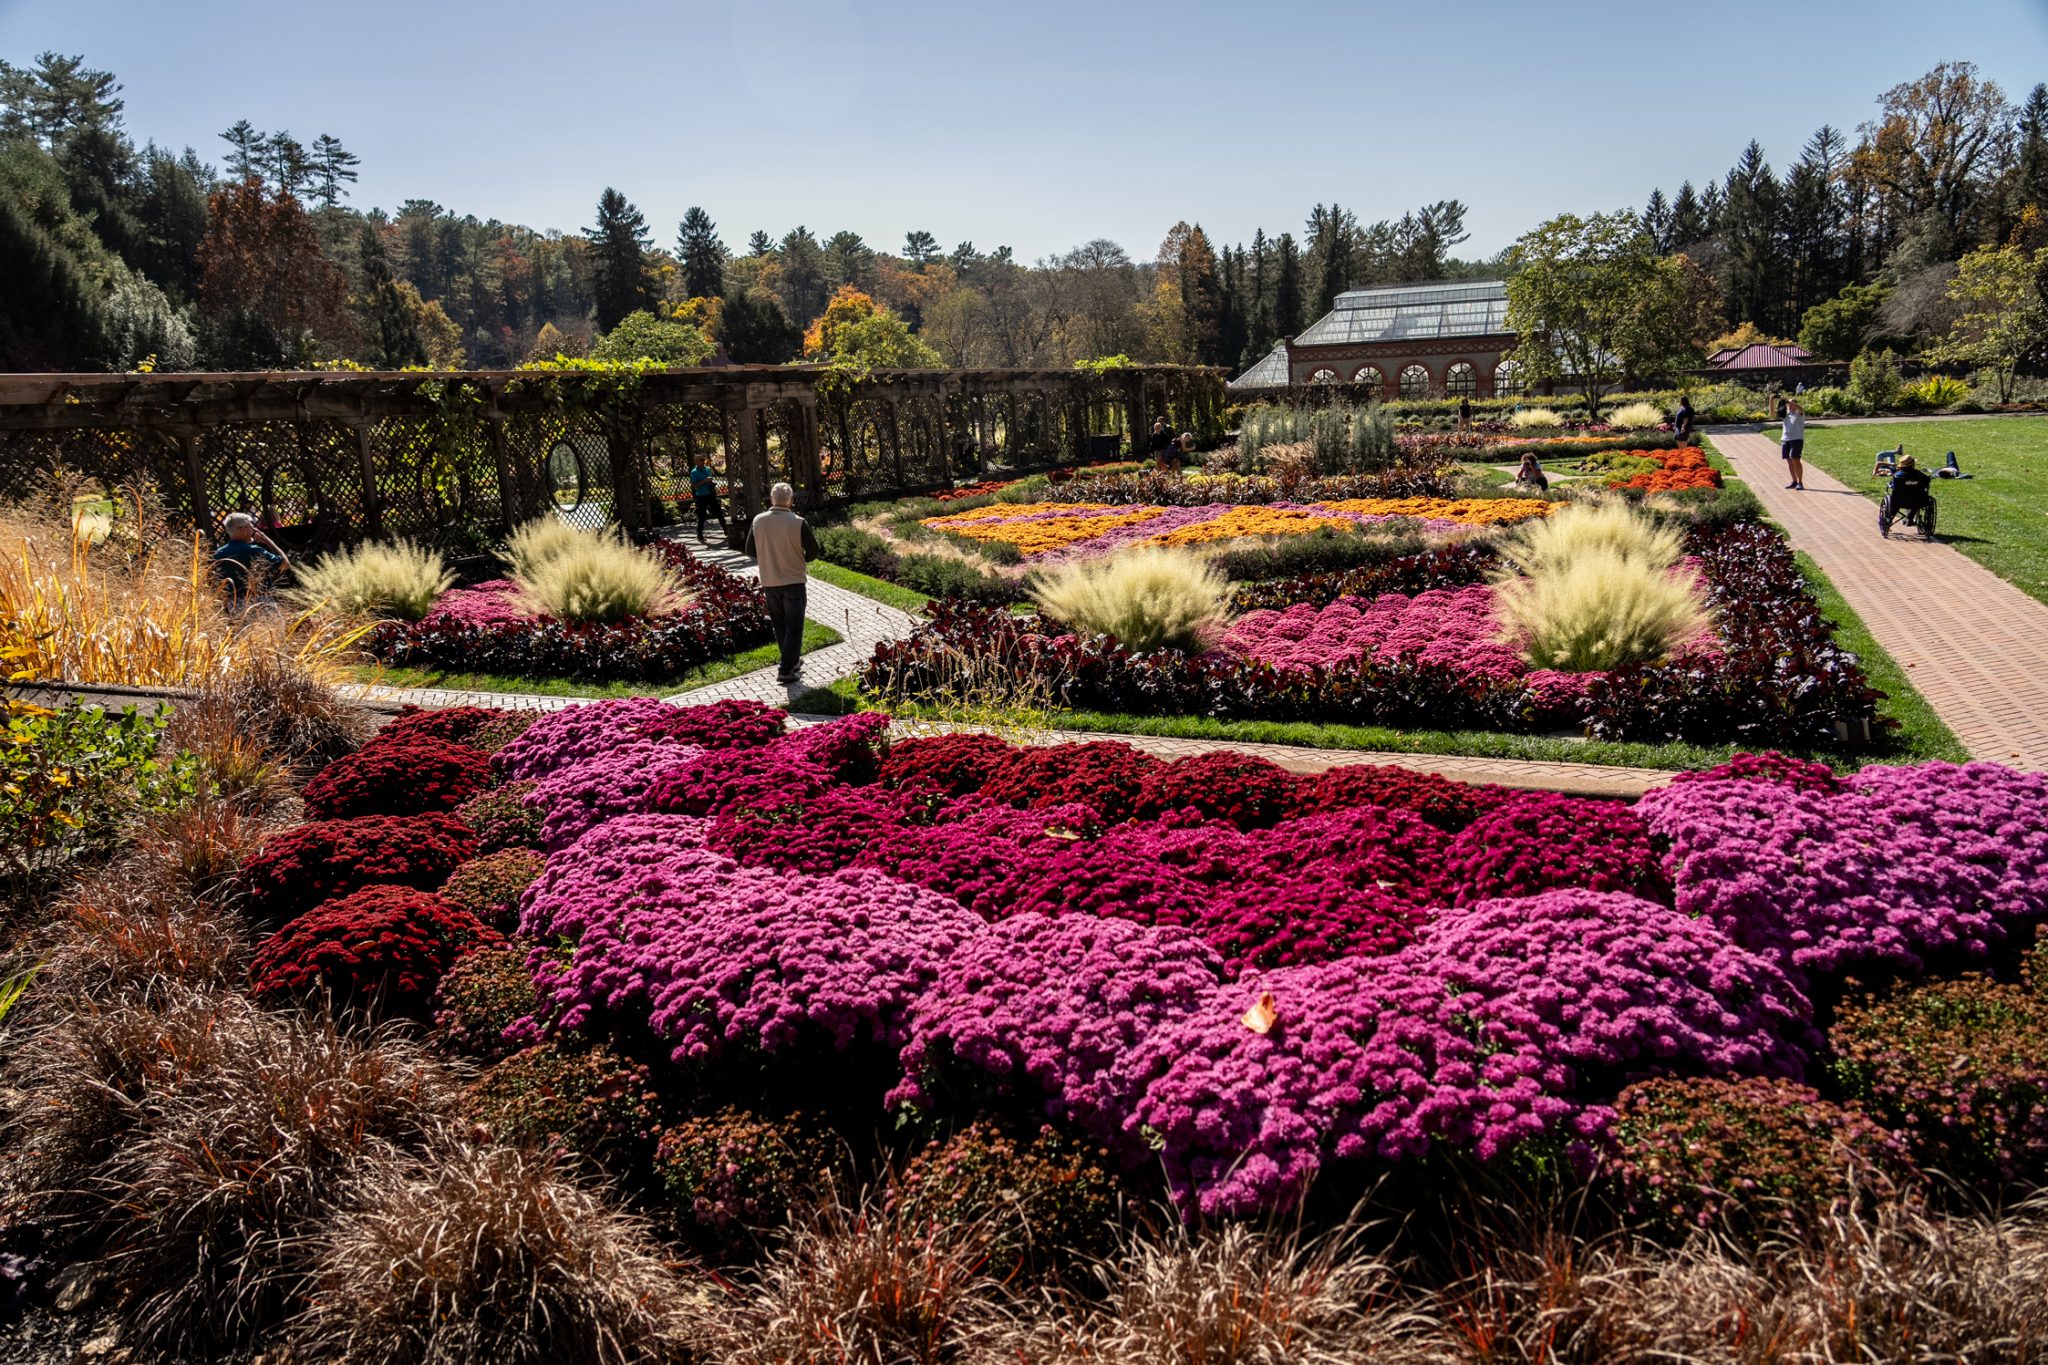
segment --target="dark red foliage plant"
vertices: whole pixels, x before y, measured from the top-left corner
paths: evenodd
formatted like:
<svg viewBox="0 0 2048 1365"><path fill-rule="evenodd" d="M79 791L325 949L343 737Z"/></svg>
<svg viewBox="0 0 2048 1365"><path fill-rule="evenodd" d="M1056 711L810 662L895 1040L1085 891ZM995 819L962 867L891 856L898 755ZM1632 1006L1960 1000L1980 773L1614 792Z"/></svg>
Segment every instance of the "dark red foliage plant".
<svg viewBox="0 0 2048 1365"><path fill-rule="evenodd" d="M762 745L784 734L787 717L785 710L749 700L735 699L698 706L675 708L673 716L639 726L641 738L673 740L709 749L748 748Z"/></svg>
<svg viewBox="0 0 2048 1365"><path fill-rule="evenodd" d="M377 816L310 822L285 831L267 841L241 871L249 905L259 917L275 923L318 904L372 885L396 885L431 891L441 886L459 864L477 855L476 839L456 818L441 813L406 816Z"/></svg>
<svg viewBox="0 0 2048 1365"><path fill-rule="evenodd" d="M1136 806L1139 790L1145 779L1162 766L1161 761L1118 741L1097 741L1025 749L987 780L982 795L1005 804L1033 809L1071 804L1085 805L1098 811L1107 824L1130 818Z"/></svg>
<svg viewBox="0 0 2048 1365"><path fill-rule="evenodd" d="M1482 813L1515 796L1513 790L1489 784L1471 784L1394 765L1346 764L1329 769L1304 782L1296 803L1303 813L1370 805L1409 810L1447 832L1458 833Z"/></svg>
<svg viewBox="0 0 2048 1365"><path fill-rule="evenodd" d="M498 932L433 894L406 887L376 886L322 904L292 920L258 946L251 967L251 993L261 1000L328 995L339 1001L362 1004L385 1016L422 1015L443 975L464 953L499 940Z"/></svg>
<svg viewBox="0 0 2048 1365"><path fill-rule="evenodd" d="M879 782L888 787L957 796L979 791L994 774L1015 760L1017 748L996 736L976 733L953 733L904 739L894 744L880 768Z"/></svg>
<svg viewBox="0 0 2048 1365"><path fill-rule="evenodd" d="M1247 830L1271 826L1290 814L1302 779L1261 757L1224 751L1216 751L1174 761L1148 772L1139 790L1136 813L1139 818L1152 818L1190 809Z"/></svg>
<svg viewBox="0 0 2048 1365"><path fill-rule="evenodd" d="M1669 905L1673 892L1651 843L1646 823L1632 808L1615 801L1532 792L1521 794L1484 814L1453 838L1446 856L1446 869L1455 903L1467 905L1491 899L1531 896L1547 890L1569 888L1628 893Z"/></svg>
<svg viewBox="0 0 2048 1365"><path fill-rule="evenodd" d="M428 736L380 736L350 755L331 763L307 783L302 794L310 818L329 819L368 815L401 815L454 810L491 785L489 757L468 746Z"/></svg>
<svg viewBox="0 0 2048 1365"><path fill-rule="evenodd" d="M377 733L377 740L430 738L452 743L468 743L477 731L503 714L495 709L476 707L422 708L407 705Z"/></svg>

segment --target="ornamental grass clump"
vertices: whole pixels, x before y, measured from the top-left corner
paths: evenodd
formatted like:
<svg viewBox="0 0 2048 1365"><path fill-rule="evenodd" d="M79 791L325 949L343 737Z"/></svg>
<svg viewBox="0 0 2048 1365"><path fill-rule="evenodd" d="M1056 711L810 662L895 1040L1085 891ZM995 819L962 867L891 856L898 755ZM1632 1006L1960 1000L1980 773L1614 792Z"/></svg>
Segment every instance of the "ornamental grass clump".
<svg viewBox="0 0 2048 1365"><path fill-rule="evenodd" d="M589 541L591 534L555 516L544 515L515 528L508 538L503 556L515 578L524 578L557 559L572 553Z"/></svg>
<svg viewBox="0 0 2048 1365"><path fill-rule="evenodd" d="M1515 410L1508 415L1509 424L1516 430L1560 430L1564 425L1562 417L1553 410L1538 407Z"/></svg>
<svg viewBox="0 0 2048 1365"><path fill-rule="evenodd" d="M644 1224L563 1172L552 1157L511 1148L461 1144L434 1151L430 1159L386 1166L359 1180L312 1245L308 1307L297 1322L293 1340L307 1358L353 1365L656 1365L690 1358L694 1333L684 1318L690 1290Z"/></svg>
<svg viewBox="0 0 2048 1365"><path fill-rule="evenodd" d="M1908 1142L1922 1167L1966 1182L2025 1188L2048 1181L2048 1003L2023 987L1974 976L1913 987L1883 1000L1846 1005L1829 1035L1835 1055L1832 1071L1844 1090Z"/></svg>
<svg viewBox="0 0 2048 1365"><path fill-rule="evenodd" d="M1675 528L1663 527L1620 503L1593 506L1577 505L1533 523L1503 544L1502 557L1509 570L1495 579L1495 612L1505 636L1535 667L1573 672L1608 670L1661 659L1702 634L1709 627L1704 591L1696 575L1680 567L1684 538Z"/></svg>
<svg viewBox="0 0 2048 1365"><path fill-rule="evenodd" d="M1137 548L1096 560L1073 562L1043 571L1034 581L1031 595L1042 613L1079 633L1112 636L1129 652L1143 654L1162 649L1199 650L1222 635L1230 591L1220 571L1197 555L1165 548Z"/></svg>
<svg viewBox="0 0 2048 1365"><path fill-rule="evenodd" d="M1549 517L1534 520L1500 542L1499 553L1503 562L1518 574L1530 576L1563 571L1584 557L1607 553L1657 571L1675 567L1684 555L1684 536L1678 528L1662 525L1620 501L1570 505Z"/></svg>
<svg viewBox="0 0 2048 1365"><path fill-rule="evenodd" d="M785 1223L798 1203L828 1191L842 1174L846 1155L837 1137L820 1116L798 1113L769 1118L740 1108L728 1107L708 1115L684 1119L661 1130L654 1157L654 1173L665 1191L675 1220L700 1243L731 1254L758 1251L766 1237Z"/></svg>
<svg viewBox="0 0 2048 1365"><path fill-rule="evenodd" d="M340 1004L363 1007L378 1017L422 1017L442 976L464 954L501 938L490 926L432 894L406 887L374 886L322 904L292 920L258 945L251 966L250 989L255 998L272 1002L330 999Z"/></svg>
<svg viewBox="0 0 2048 1365"><path fill-rule="evenodd" d="M549 553L523 563L516 573L518 603L533 614L573 623L608 623L669 613L687 604L687 597L664 563L628 542L615 531L604 533L573 532L573 542L553 547Z"/></svg>
<svg viewBox="0 0 2048 1365"><path fill-rule="evenodd" d="M1638 430L1661 426L1667 416L1656 403L1641 401L1625 404L1612 410L1608 415L1608 424L1614 428L1624 430Z"/></svg>
<svg viewBox="0 0 2048 1365"><path fill-rule="evenodd" d="M403 540L385 543L364 543L345 550L331 552L298 570L298 585L290 596L305 608L331 611L346 617L372 616L418 621L430 611L438 597L455 583L455 577L438 551Z"/></svg>
<svg viewBox="0 0 2048 1365"><path fill-rule="evenodd" d="M1614 1138L1619 1152L1609 1172L1634 1218L1663 1232L1681 1235L1698 1228L1719 1228L1748 1236L1767 1230L1805 1232L1861 1201L1889 1201L1907 1194L1917 1179L1903 1142L1857 1108L1824 1101L1813 1089L1779 1077L1655 1079L1630 1086L1618 1097Z"/></svg>

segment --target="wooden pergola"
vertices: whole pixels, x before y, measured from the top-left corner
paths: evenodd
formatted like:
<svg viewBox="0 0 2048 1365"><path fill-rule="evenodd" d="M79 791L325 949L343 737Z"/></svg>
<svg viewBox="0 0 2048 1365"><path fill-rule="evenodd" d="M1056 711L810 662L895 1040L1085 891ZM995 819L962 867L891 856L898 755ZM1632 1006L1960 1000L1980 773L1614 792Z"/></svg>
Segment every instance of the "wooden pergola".
<svg viewBox="0 0 2048 1365"><path fill-rule="evenodd" d="M18 494L60 467L111 487L146 480L195 525L210 526L229 511L250 511L301 546L330 546L368 537L402 534L453 546L485 542L551 506L575 521L614 521L641 535L662 521L668 504L686 499L686 468L703 458L725 470L731 514L740 522L764 505L767 487L786 479L810 508L950 486L956 477L1052 467L1110 453L1161 416L1204 439L1219 434L1224 372L1196 367L1134 366L1101 371L903 370L854 373L822 367L742 366L616 374L579 371L315 372L0 375L0 493Z"/></svg>

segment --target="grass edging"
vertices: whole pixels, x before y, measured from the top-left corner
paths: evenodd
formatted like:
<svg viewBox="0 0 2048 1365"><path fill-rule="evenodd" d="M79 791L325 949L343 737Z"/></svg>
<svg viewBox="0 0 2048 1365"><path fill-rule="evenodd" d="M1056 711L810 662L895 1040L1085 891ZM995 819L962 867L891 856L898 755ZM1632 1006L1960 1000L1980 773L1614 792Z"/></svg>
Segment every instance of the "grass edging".
<svg viewBox="0 0 2048 1365"><path fill-rule="evenodd" d="M913 615L921 614L925 606L934 599L915 590L866 575L825 560L814 560L806 567L809 575L821 581L856 593Z"/></svg>
<svg viewBox="0 0 2048 1365"><path fill-rule="evenodd" d="M737 654L710 661L669 680L598 683L559 678L536 678L512 675L451 673L437 670L382 666L358 669L358 681L393 687L611 699L644 696L662 697L707 686L773 666L778 662L778 648L770 642ZM840 632L818 622L806 620L802 652L806 654L843 641Z"/></svg>

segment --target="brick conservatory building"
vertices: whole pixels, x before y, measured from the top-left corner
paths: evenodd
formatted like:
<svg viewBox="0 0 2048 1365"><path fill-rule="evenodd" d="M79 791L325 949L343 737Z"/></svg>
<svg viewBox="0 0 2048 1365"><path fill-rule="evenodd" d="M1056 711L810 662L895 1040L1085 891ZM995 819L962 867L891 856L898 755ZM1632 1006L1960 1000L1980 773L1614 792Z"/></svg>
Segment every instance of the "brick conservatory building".
<svg viewBox="0 0 2048 1365"><path fill-rule="evenodd" d="M1510 358L1518 338L1506 325L1507 302L1504 282L1475 280L1385 286L1351 290L1338 295L1330 312L1295 337L1286 340L1227 386L1232 392L1254 392L1323 382L1374 389L1384 398L1483 397L1520 393L1525 389Z"/></svg>

